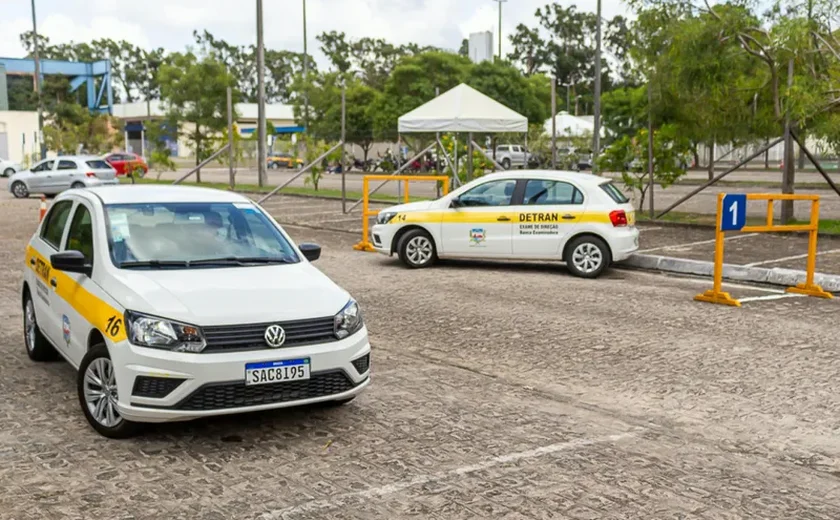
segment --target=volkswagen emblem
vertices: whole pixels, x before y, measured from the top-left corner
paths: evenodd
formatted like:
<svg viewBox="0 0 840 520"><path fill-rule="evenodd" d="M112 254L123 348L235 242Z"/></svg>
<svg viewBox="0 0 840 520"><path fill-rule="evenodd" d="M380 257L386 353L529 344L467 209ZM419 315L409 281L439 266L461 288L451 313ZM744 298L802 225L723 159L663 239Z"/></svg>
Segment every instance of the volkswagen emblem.
<svg viewBox="0 0 840 520"><path fill-rule="evenodd" d="M276 348L282 346L286 338L286 334L283 328L279 325L270 325L266 330L264 336L266 343L271 347Z"/></svg>

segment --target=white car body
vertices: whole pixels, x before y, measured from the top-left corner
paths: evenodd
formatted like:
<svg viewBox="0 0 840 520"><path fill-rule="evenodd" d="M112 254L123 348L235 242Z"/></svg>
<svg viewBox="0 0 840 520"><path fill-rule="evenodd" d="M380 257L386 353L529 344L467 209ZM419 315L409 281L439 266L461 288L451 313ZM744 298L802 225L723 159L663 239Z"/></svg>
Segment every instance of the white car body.
<svg viewBox="0 0 840 520"><path fill-rule="evenodd" d="M15 173L23 169L22 165L0 157L0 177L9 177Z"/></svg>
<svg viewBox="0 0 840 520"><path fill-rule="evenodd" d="M116 174L116 170L99 157L91 156L60 156L39 161L30 170L22 170L12 175L8 182L8 188L11 193L19 198L35 194L53 195L74 187L91 187L105 185L119 184ZM20 186L24 187L26 191L21 191Z"/></svg>
<svg viewBox="0 0 840 520"><path fill-rule="evenodd" d="M639 232L635 225L635 212L633 206L611 183L611 179L584 173L536 170L488 174L463 186L438 200L409 203L381 210L370 234L370 241L378 252L388 255L396 254L400 238L411 229L421 228L432 238L437 258L472 258L518 260L565 260L566 245L577 236L597 236L608 244L611 261L622 261L639 248ZM468 199L472 190L494 191L501 184L509 193L492 194L498 204L470 207L452 203L456 198L462 202ZM552 187L554 200L533 199L531 205L524 202L530 182ZM623 215L624 224L614 224L612 219ZM569 200L562 200L564 192L569 194ZM614 195L607 193L607 185Z"/></svg>
<svg viewBox="0 0 840 520"><path fill-rule="evenodd" d="M121 186L70 190L58 196L27 247L23 295L31 294L40 332L65 359L78 369L94 344L104 342L113 364L117 385L116 408L124 419L137 422L164 422L309 404L314 402L346 400L361 392L369 383L369 340L362 320L358 330L338 339L336 317L353 299L312 264L275 220L249 199L231 192L191 187L155 186ZM109 238L115 233L138 233L144 224L114 222L105 209L124 204L200 203L228 204L264 215L297 253L298 263L173 269L131 269L117 266L109 251ZM207 346L199 353L136 345L127 336L127 311L197 327ZM51 266L51 256L70 249L76 211L88 210L92 224L92 273L63 272ZM308 359L309 379L250 386L246 384L246 364ZM50 244L50 218L63 205L70 206L60 244ZM286 343L277 349L269 346L268 328L278 324L284 327Z"/></svg>

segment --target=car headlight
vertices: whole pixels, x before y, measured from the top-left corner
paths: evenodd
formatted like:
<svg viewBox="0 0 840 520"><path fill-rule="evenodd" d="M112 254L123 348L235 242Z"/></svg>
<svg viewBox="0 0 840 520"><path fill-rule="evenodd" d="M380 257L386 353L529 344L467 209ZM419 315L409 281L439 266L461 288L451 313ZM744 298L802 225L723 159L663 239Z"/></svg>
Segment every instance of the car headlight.
<svg viewBox="0 0 840 520"><path fill-rule="evenodd" d="M195 326L131 311L126 311L124 316L127 327L127 335L130 342L135 345L139 346L163 349L179 352L200 352L205 348L206 344L200 329Z"/></svg>
<svg viewBox="0 0 840 520"><path fill-rule="evenodd" d="M342 339L347 337L353 334L362 328L363 320L361 310L358 304L355 300L351 299L335 317L335 333L337 338Z"/></svg>
<svg viewBox="0 0 840 520"><path fill-rule="evenodd" d="M386 224L392 220L397 214L396 212L381 212L377 214L377 224Z"/></svg>

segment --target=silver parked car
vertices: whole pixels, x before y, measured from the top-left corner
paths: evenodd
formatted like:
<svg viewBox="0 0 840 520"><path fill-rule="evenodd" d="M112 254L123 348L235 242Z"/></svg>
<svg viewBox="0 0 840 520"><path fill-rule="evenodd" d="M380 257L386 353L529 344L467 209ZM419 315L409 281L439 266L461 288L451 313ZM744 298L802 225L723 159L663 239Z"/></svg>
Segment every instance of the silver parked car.
<svg viewBox="0 0 840 520"><path fill-rule="evenodd" d="M8 186L11 193L17 198L26 198L32 193L38 194L53 195L71 188L80 188L114 184L119 184L116 174L116 170L101 158L93 156L59 156L59 157L43 160L35 164L31 169L18 172L11 176Z"/></svg>

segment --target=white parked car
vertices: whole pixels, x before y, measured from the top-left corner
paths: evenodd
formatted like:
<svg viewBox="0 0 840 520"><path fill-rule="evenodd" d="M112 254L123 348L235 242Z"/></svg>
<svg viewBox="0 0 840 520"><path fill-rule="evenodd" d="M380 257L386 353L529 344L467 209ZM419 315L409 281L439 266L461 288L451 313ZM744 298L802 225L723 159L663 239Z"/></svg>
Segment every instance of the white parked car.
<svg viewBox="0 0 840 520"><path fill-rule="evenodd" d="M497 145L495 159L506 171L512 167L527 167L532 156L528 151L526 147L521 145ZM493 157L491 149L485 152L491 157Z"/></svg>
<svg viewBox="0 0 840 520"><path fill-rule="evenodd" d="M9 177L18 171L23 169L22 165L0 157L0 177Z"/></svg>
<svg viewBox="0 0 840 520"><path fill-rule="evenodd" d="M378 214L370 239L377 251L389 255L397 254L406 265L413 268L430 266L437 258L466 258L564 261L573 275L590 278L598 277L612 262L624 260L639 248L639 232L635 225L634 207L611 180L590 174L558 171L522 171L496 173L484 176L437 200L417 202L386 208Z"/></svg>
<svg viewBox="0 0 840 520"><path fill-rule="evenodd" d="M369 383L370 347L360 308L350 295L309 263L320 256L320 247L314 244L296 245L276 221L249 199L234 193L193 187L139 185L66 191L57 197L28 245L22 293L26 350L32 360L47 360L59 354L78 370L77 389L82 412L95 430L107 437L125 437L135 432L138 422L174 421L315 403L342 404L354 399Z"/></svg>
<svg viewBox="0 0 840 520"><path fill-rule="evenodd" d="M54 195L71 188L80 188L114 184L119 184L115 169L101 158L93 156L61 156L43 160L37 163L30 169L17 172L9 178L8 189L17 198L25 198L32 194Z"/></svg>

